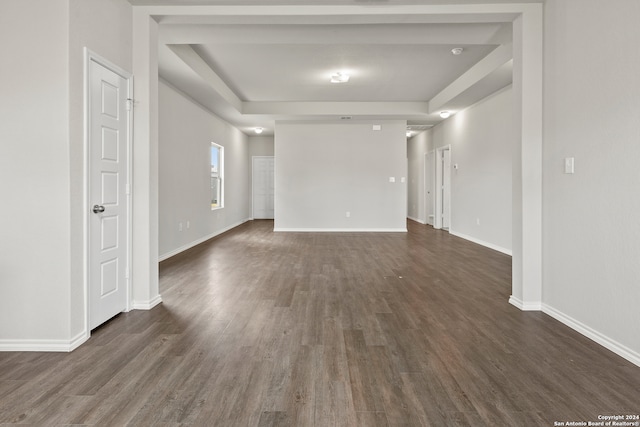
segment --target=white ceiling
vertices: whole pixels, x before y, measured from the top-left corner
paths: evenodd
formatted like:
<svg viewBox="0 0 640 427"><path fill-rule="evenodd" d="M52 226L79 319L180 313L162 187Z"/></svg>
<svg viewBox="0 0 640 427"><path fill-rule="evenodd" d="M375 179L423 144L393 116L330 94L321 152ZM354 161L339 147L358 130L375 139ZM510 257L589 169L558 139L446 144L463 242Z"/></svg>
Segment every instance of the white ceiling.
<svg viewBox="0 0 640 427"><path fill-rule="evenodd" d="M275 120L339 120L343 115L358 119L402 119L421 130L442 120L438 113L443 110L458 111L511 83L511 21L517 14L515 4L533 2L510 0L506 8L498 5L506 1L491 0L492 5L478 13L474 6L461 6L479 2L470 0L442 1L381 1L355 0L313 1L211 1L130 0L133 5L146 5L159 24L159 72L162 79L248 134L256 127L265 127L265 134L273 134ZM337 71L347 72L352 77L346 85L329 83L330 74ZM454 4L443 9L423 8L427 4ZM455 47L464 47L463 55L453 56L450 50Z"/></svg>

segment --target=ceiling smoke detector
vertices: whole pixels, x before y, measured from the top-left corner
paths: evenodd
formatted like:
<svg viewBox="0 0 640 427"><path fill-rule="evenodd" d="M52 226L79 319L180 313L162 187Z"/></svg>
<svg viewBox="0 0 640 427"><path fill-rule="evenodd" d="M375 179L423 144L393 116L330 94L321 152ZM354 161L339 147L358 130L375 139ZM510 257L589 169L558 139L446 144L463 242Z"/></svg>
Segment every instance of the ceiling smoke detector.
<svg viewBox="0 0 640 427"><path fill-rule="evenodd" d="M254 130L255 133L257 134L261 134L263 132L263 128L261 127L256 127Z"/></svg>
<svg viewBox="0 0 640 427"><path fill-rule="evenodd" d="M464 48L460 47L455 47L457 48L453 48L451 51L452 54L457 56L458 55L462 54L462 53L464 50Z"/></svg>
<svg viewBox="0 0 640 427"><path fill-rule="evenodd" d="M446 119L450 117L451 113L448 111L444 111L440 112L440 117L444 119Z"/></svg>

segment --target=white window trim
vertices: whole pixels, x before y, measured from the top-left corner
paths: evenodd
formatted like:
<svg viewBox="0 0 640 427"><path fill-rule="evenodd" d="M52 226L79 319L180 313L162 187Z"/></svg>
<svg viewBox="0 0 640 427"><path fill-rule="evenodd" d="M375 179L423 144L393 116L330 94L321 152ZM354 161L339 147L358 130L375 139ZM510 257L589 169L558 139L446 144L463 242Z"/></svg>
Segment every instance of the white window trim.
<svg viewBox="0 0 640 427"><path fill-rule="evenodd" d="M218 158L219 164L218 176L219 184L219 202L217 206L211 205L211 211L225 208L224 207L224 154L224 147L211 141L210 148L215 147L219 149L219 154ZM209 162L209 166L211 166L210 161Z"/></svg>

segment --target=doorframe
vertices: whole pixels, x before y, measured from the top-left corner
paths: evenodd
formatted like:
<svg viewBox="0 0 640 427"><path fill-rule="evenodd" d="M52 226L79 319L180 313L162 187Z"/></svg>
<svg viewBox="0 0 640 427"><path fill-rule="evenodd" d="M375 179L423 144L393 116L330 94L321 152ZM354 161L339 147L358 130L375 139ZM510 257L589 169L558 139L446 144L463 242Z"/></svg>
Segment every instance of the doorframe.
<svg viewBox="0 0 640 427"><path fill-rule="evenodd" d="M133 218L132 211L133 199L132 188L133 170L132 166L133 118L133 74L127 71L84 46L83 81L83 146L84 150L83 181L83 255L84 309L85 314L84 319L85 323L84 327L86 338L90 338L90 296L91 258L90 253L91 243L90 226L91 214L89 208L91 204L90 191L91 166L90 113L91 100L90 96L91 80L91 61L96 63L125 79L127 83L127 98L130 106L127 110L127 182L127 205L126 216L127 224L126 257L128 274L126 280L126 312L131 311L132 295L132 234Z"/></svg>
<svg viewBox="0 0 640 427"><path fill-rule="evenodd" d="M471 5L422 5L413 7L413 14L417 16L439 16L446 22L464 17L465 22L480 22L491 14L499 14L499 21L513 24L514 90L515 134L513 160L514 169L513 196L514 214L513 247L513 272L510 302L521 310L542 310L542 195L543 73L543 46L544 12L542 3L519 3L501 4L483 3ZM157 164L153 143L158 125L158 114L152 107L157 105L157 86L158 66L157 62L158 22L154 19L154 15L166 13L162 6L134 7L133 34L133 67L139 86L145 87L140 93L142 114L138 113L140 140L149 143L141 149L137 161ZM136 259L139 274L144 283L140 283L141 292L157 296L150 300L152 307L160 300L157 288L158 278L157 270L148 266L155 261L152 254L157 254L157 226L149 231L136 236L141 248L147 248ZM153 227L158 225L153 213L158 203L153 198L140 202L140 210ZM142 169L137 177L152 190L158 188L157 176ZM311 8L303 6L292 6L303 16L313 16L323 13L321 8ZM375 13L394 15L407 13L402 8L390 7ZM255 14L255 9L238 7L238 15ZM210 14L215 15L220 13L208 8Z"/></svg>
<svg viewBox="0 0 640 427"><path fill-rule="evenodd" d="M443 152L448 150L451 157L451 144L436 148L435 171L435 180L434 203L434 222L433 227L436 229L442 229L443 223L441 212L442 212L442 192L443 178L442 180L443 169L442 164ZM449 230L451 230L451 213L449 210ZM451 188L449 188L449 200L451 200ZM449 180L450 184L451 180Z"/></svg>
<svg viewBox="0 0 640 427"><path fill-rule="evenodd" d="M255 159L264 158L274 158L274 186L275 184L275 155L269 156L252 156L251 167L251 219L253 220L255 219L254 202L254 190L255 192L254 183L254 171ZM274 219L275 217L275 205L274 207Z"/></svg>

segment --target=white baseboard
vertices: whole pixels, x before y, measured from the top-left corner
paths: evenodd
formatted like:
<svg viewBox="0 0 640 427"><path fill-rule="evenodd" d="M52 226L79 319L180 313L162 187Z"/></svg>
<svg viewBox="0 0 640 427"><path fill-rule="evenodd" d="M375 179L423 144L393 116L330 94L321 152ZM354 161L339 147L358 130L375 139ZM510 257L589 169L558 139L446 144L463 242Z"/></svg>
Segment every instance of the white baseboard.
<svg viewBox="0 0 640 427"><path fill-rule="evenodd" d="M639 353L616 341L608 337L579 321L565 314L546 304L542 304L542 311L546 314L550 316L613 352L634 364L640 367L640 353Z"/></svg>
<svg viewBox="0 0 640 427"><path fill-rule="evenodd" d="M251 220L252 219L248 218L244 220L231 225L223 229L214 232L189 243L178 248L168 252L160 255L158 259L158 263L178 254L195 246L230 230Z"/></svg>
<svg viewBox="0 0 640 427"><path fill-rule="evenodd" d="M80 333L77 336L71 340L69 350L67 351L73 351L85 342L90 339L90 331L84 331Z"/></svg>
<svg viewBox="0 0 640 427"><path fill-rule="evenodd" d="M512 250L504 248L482 240L457 232L453 230L450 230L449 233L453 235L483 246L502 253L507 255L512 256Z"/></svg>
<svg viewBox="0 0 640 427"><path fill-rule="evenodd" d="M426 225L427 223L426 221L416 218L409 216L407 218L412 221L417 222L421 224Z"/></svg>
<svg viewBox="0 0 640 427"><path fill-rule="evenodd" d="M331 228L274 228L274 232L321 232L344 233L374 233L378 232L385 233L392 233L399 232L406 233L408 229L404 228L335 228L337 229Z"/></svg>
<svg viewBox="0 0 640 427"><path fill-rule="evenodd" d="M162 303L162 299L160 295L157 295L157 296L147 301L133 301L132 303L132 307L130 308L137 310L149 310L161 303Z"/></svg>
<svg viewBox="0 0 640 427"><path fill-rule="evenodd" d="M71 352L85 342L91 337L89 335L85 330L70 340L35 340L31 339L19 340L0 340L0 351L27 352Z"/></svg>
<svg viewBox="0 0 640 427"><path fill-rule="evenodd" d="M520 299L510 295L509 303L513 305L523 311L542 311L542 302L525 302Z"/></svg>

